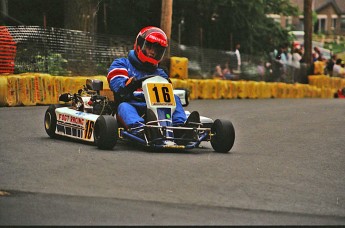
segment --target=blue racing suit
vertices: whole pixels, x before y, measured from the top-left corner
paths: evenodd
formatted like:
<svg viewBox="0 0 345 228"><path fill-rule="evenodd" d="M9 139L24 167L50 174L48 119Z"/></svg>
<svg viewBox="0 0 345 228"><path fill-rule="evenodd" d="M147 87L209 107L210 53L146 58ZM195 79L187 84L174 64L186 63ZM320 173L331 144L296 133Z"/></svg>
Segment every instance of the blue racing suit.
<svg viewBox="0 0 345 228"><path fill-rule="evenodd" d="M168 79L168 75L162 69L157 67L150 64L145 64L140 61L135 54L134 50L131 50L129 53L127 58L119 58L114 60L110 67L108 71L107 79L111 90L115 93L123 93L126 89L126 82L132 77L139 79L145 76L150 75L158 75ZM117 109L117 116L118 120L124 124L127 128L139 126L144 123L144 119L140 116L146 112L146 103L133 100L129 100L120 103ZM184 124L186 120L186 116L179 97L175 95L176 105L176 109L172 116L173 126ZM143 97L143 93L139 95Z"/></svg>

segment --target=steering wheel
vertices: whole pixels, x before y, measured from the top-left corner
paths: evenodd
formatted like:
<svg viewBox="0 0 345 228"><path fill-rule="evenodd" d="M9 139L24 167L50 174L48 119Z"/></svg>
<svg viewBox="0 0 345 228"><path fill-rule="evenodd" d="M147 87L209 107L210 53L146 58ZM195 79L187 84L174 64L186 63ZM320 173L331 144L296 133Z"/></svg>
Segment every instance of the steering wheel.
<svg viewBox="0 0 345 228"><path fill-rule="evenodd" d="M145 100L145 98L143 97L137 97L134 95L134 91L135 91L140 88L142 87L142 82L146 80L147 79L157 76L161 77L163 76L157 75L147 75L143 77L139 79L138 79L135 81L132 89L134 89L132 93L131 94L131 99L132 99L139 102L144 102Z"/></svg>
<svg viewBox="0 0 345 228"><path fill-rule="evenodd" d="M147 79L157 76L160 76L158 75L147 75L139 79L136 79L134 83L135 83L133 89L135 89L134 91L142 87L142 82L146 80Z"/></svg>

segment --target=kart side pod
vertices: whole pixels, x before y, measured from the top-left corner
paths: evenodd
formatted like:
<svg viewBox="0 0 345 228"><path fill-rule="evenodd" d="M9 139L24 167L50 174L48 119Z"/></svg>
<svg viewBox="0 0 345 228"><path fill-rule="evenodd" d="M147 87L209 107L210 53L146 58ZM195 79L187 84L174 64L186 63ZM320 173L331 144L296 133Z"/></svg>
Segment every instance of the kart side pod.
<svg viewBox="0 0 345 228"><path fill-rule="evenodd" d="M174 95L178 96L180 98L182 106L185 107L189 105L189 94L188 90L184 89L177 88L179 89L174 89L173 91Z"/></svg>

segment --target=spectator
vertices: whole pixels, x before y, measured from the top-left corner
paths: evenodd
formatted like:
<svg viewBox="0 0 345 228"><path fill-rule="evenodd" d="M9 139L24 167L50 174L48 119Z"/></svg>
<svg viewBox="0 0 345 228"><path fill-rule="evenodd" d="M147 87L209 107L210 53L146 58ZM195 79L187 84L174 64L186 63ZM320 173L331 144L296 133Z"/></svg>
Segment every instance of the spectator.
<svg viewBox="0 0 345 228"><path fill-rule="evenodd" d="M333 54L335 55L332 55L330 59L327 62L326 66L326 70L328 75L333 76L333 68L335 64L337 56L338 55Z"/></svg>
<svg viewBox="0 0 345 228"><path fill-rule="evenodd" d="M264 81L266 72L266 67L265 69L264 63L259 64L261 63L257 64L257 71L259 78L260 81Z"/></svg>
<svg viewBox="0 0 345 228"><path fill-rule="evenodd" d="M232 80L237 79L237 76L233 74L234 73L230 70L229 65L230 64L226 63L224 68L222 72L224 74L222 74L224 78L225 79Z"/></svg>
<svg viewBox="0 0 345 228"><path fill-rule="evenodd" d="M300 64L301 63L305 63L304 54L304 47L302 44L300 50L299 48L299 53L301 56Z"/></svg>
<svg viewBox="0 0 345 228"><path fill-rule="evenodd" d="M285 81L287 74L287 65L289 62L289 57L287 54L288 50L287 49L287 45L283 44L285 45L281 45L280 48L277 53L276 58L277 61L275 65L275 70L277 75L274 76L276 77L275 81Z"/></svg>
<svg viewBox="0 0 345 228"><path fill-rule="evenodd" d="M318 59L313 63L314 65L314 75L323 75L325 72L325 65L326 67L325 59L320 56L322 55L319 55Z"/></svg>
<svg viewBox="0 0 345 228"><path fill-rule="evenodd" d="M215 68L215 70L213 74L213 78L216 79L224 79L224 78L221 66L220 65L219 63Z"/></svg>
<svg viewBox="0 0 345 228"><path fill-rule="evenodd" d="M302 56L300 54L300 50L296 48L293 50L292 59L292 64L294 67L299 69L300 67L300 62L302 58Z"/></svg>
<svg viewBox="0 0 345 228"><path fill-rule="evenodd" d="M315 62L316 61L320 58L322 58L322 55L318 47L314 47L314 52L312 53L313 57L313 61Z"/></svg>
<svg viewBox="0 0 345 228"><path fill-rule="evenodd" d="M241 57L239 49L240 49L240 44L238 44L240 43L236 44L235 48L235 52L237 59L237 71L239 71L240 73L241 69Z"/></svg>
<svg viewBox="0 0 345 228"><path fill-rule="evenodd" d="M287 47L286 45L282 45L278 51L276 55L276 60L280 60L278 61L282 64L286 64L288 62Z"/></svg>
<svg viewBox="0 0 345 228"><path fill-rule="evenodd" d="M344 69L341 65L342 61L342 59L338 58L336 61L336 62L333 68L333 75L334 77L338 77L345 78L345 74Z"/></svg>

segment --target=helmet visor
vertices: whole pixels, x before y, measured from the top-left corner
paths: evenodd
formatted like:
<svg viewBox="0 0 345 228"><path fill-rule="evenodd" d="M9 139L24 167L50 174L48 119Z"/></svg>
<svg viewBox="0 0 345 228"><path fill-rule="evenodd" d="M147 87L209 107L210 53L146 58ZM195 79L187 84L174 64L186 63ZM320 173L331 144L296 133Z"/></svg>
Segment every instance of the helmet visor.
<svg viewBox="0 0 345 228"><path fill-rule="evenodd" d="M150 42L146 40L145 40L143 45L142 47L142 51L145 56L149 58L155 59L157 61L161 61L165 53L166 47L161 46L160 44L156 42L154 43Z"/></svg>

